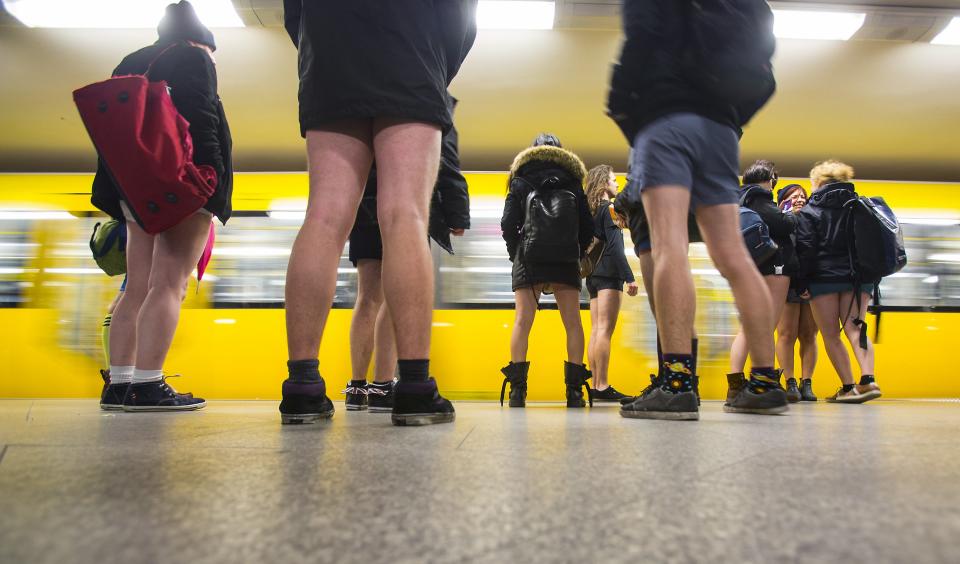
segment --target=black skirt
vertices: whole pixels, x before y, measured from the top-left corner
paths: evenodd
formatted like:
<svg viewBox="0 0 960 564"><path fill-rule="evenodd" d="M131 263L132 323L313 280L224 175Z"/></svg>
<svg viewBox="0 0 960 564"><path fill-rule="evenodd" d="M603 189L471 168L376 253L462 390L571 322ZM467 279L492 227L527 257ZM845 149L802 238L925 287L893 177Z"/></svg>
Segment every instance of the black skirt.
<svg viewBox="0 0 960 564"><path fill-rule="evenodd" d="M435 10L436 0L313 0L302 4L299 34L299 106L301 134L339 120L384 117L437 124L445 132L453 124L447 102L448 66L443 39L444 28L439 11Z"/></svg>

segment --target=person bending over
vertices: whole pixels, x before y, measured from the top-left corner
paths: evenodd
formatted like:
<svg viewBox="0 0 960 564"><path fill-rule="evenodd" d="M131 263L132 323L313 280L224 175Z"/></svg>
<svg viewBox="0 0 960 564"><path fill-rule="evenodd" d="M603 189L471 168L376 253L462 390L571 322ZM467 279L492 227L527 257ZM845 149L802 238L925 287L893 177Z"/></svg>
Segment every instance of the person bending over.
<svg viewBox="0 0 960 564"><path fill-rule="evenodd" d="M625 255L622 230L624 222L613 209L612 200L617 196L617 182L612 167L608 165L599 165L588 171L586 186L587 201L594 220L594 230L604 250L585 284L590 298L591 330L587 357L594 380L593 400L604 402L618 402L627 397L608 384L608 372L611 350L611 339L620 313L623 287L626 282L628 295L635 296L639 291L632 271Z"/></svg>
<svg viewBox="0 0 960 564"><path fill-rule="evenodd" d="M708 66L684 65L692 56L697 60L710 59L709 45L693 53L687 30L697 22L684 3L643 0L625 0L623 7L625 38L620 59L613 72L607 111L622 129L633 149L631 177L642 198L650 228L655 280L653 290L664 360L661 385L620 409L624 417L691 420L699 418L690 344L694 321L695 293L688 258L687 214L692 207L712 261L731 286L754 362L749 383L729 403L729 410L767 414L782 413L788 406L774 367L773 317L770 295L742 240L738 215L738 139L741 129L772 95L774 86L772 74L767 81L740 86L735 77L719 77L740 88L758 87L749 96L725 95L714 88L707 89L717 77ZM751 47L759 48L758 57L769 59L773 52L772 13L766 5L746 23L756 23L757 37L751 37ZM741 23L732 21L724 22L730 28Z"/></svg>
<svg viewBox="0 0 960 564"><path fill-rule="evenodd" d="M127 276L125 288L112 314L109 342L110 384L101 401L101 407L129 411L168 411L200 409L206 405L203 399L178 393L165 382L163 364L173 340L189 276L196 266L207 241L213 215L225 223L231 215L232 176L230 132L217 91L217 76L213 53L216 48L213 34L201 23L189 2L182 1L168 6L158 28L158 41L125 57L113 74L117 76L143 73L150 67L150 81L167 81L173 102L180 114L189 122L195 163L214 167L218 180L216 190L204 207L172 228L156 235L149 234L139 226L102 162L93 181L92 204L118 220L125 219L127 228Z"/></svg>
<svg viewBox="0 0 960 564"><path fill-rule="evenodd" d="M589 395L591 391L587 383L591 375L583 364L584 337L580 314L580 285L579 260L592 239L594 228L583 187L586 169L579 157L561 147L560 141L553 135L542 134L534 140L533 146L519 153L511 166L501 226L509 257L512 263L512 286L516 302L515 324L511 335L509 364L501 369L505 377L501 392L501 405L507 384L510 384L509 407L524 407L530 363L526 360L529 336L538 307L541 293L554 293L566 335L567 360L563 363L567 407L581 408L586 406L582 390L585 386Z"/></svg>
<svg viewBox="0 0 960 564"><path fill-rule="evenodd" d="M845 204L858 197L853 183L854 171L852 167L839 161L829 160L816 164L810 173L813 192L809 201L798 214L797 249L800 260L800 286L811 301L813 316L822 335L827 355L841 379L842 386L837 393L827 398L828 402L847 403L862 403L880 397L881 393L874 376L874 346L865 334L866 349L860 346L862 326L855 322L860 315L865 315L874 284L862 284L856 292L850 262L850 243L844 223L846 218ZM841 332L851 345L861 372L861 379L859 385L854 380L847 351L841 339Z"/></svg>
<svg viewBox="0 0 960 564"><path fill-rule="evenodd" d="M430 198L439 167L441 134L452 126L447 89L474 41L476 0L451 0L435 4L404 0L391 1L311 2L284 0L285 26L299 53L299 95L301 136L306 137L310 187L306 217L293 245L286 280L286 318L288 353L288 378L282 385L281 422L288 424L312 423L332 417L334 409L319 371L319 349L335 289L338 258L349 235L373 160L377 163L377 215L383 242L382 276L385 299L391 315L397 345L399 380L395 388L392 420L397 426L453 422L456 415L452 404L441 396L428 370L434 289L432 262L426 237ZM375 31L379 40L369 41Z"/></svg>

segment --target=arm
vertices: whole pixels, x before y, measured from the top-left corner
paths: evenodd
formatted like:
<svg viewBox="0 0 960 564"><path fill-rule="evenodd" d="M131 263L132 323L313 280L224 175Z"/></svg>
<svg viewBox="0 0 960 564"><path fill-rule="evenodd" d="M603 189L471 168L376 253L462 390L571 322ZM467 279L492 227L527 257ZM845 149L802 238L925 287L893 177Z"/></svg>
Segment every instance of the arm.
<svg viewBox="0 0 960 564"><path fill-rule="evenodd" d="M220 120L217 105L217 79L214 64L210 57L204 50L194 47L177 48L176 66L167 79L173 102L179 112L188 122L194 150L193 161L199 165L210 165L215 169L218 178L222 178L225 168L219 140Z"/></svg>
<svg viewBox="0 0 960 564"><path fill-rule="evenodd" d="M284 26L294 45L299 48L300 23L302 7L302 0L283 0L284 14Z"/></svg>
<svg viewBox="0 0 960 564"><path fill-rule="evenodd" d="M508 255L513 262L521 237L521 230L524 219L524 209L526 196L530 188L520 180L512 179L505 202L501 223L502 236L506 243Z"/></svg>

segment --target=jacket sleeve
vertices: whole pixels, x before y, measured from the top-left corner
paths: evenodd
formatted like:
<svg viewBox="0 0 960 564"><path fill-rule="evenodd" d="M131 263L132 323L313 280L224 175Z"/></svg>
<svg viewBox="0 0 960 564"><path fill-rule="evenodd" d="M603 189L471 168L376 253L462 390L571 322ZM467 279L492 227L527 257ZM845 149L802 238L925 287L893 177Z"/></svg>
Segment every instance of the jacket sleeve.
<svg viewBox="0 0 960 564"><path fill-rule="evenodd" d="M795 247L796 255L799 261L799 270L793 285L797 288L802 290L807 289L809 281L816 271L817 265L816 259L818 246L818 221L814 214L802 210L797 214L797 227L795 235Z"/></svg>
<svg viewBox="0 0 960 564"><path fill-rule="evenodd" d="M759 110L763 108L775 92L776 88L775 83L769 90L757 99L748 101L740 104L735 107L738 117L739 124L741 128L748 124L749 122ZM740 133L742 134L742 129Z"/></svg>
<svg viewBox="0 0 960 564"><path fill-rule="evenodd" d="M179 51L180 55L176 61L176 69L167 80L171 90L172 99L178 111L188 122L194 150L194 162L199 165L211 165L215 170L219 179L223 177L225 167L219 139L220 119L218 110L217 79L214 64L209 55L200 48L189 47Z"/></svg>
<svg viewBox="0 0 960 564"><path fill-rule="evenodd" d="M299 42L300 22L302 7L302 0L283 0L284 14L284 26L288 34L293 42L294 46L299 47Z"/></svg>
<svg viewBox="0 0 960 564"><path fill-rule="evenodd" d="M477 34L476 13L478 0L448 0L443 2L436 3L438 18L442 23L442 37L443 49L446 60L446 81L448 85L457 74L462 64L473 45Z"/></svg>
<svg viewBox="0 0 960 564"><path fill-rule="evenodd" d="M521 230L523 225L525 200L529 190L525 183L515 178L511 181L505 203L501 223L502 236L505 242L510 260L514 260L521 237Z"/></svg>
<svg viewBox="0 0 960 564"><path fill-rule="evenodd" d="M455 127L452 127L442 139L440 166L436 188L439 196L439 201L442 217L448 229L470 229L470 202L467 182L461 172L458 150L458 135Z"/></svg>
<svg viewBox="0 0 960 564"><path fill-rule="evenodd" d="M774 239L779 240L785 239L795 232L797 225L797 219L796 214L789 212L783 212L774 204L773 200L764 195L752 197L748 207L756 212L767 225Z"/></svg>
<svg viewBox="0 0 960 564"><path fill-rule="evenodd" d="M618 278L627 282L634 282L635 278L627 260L625 255L623 234L613 221L608 210L603 210L602 219L603 223L604 237L606 244L606 249L605 253L612 258L616 266Z"/></svg>

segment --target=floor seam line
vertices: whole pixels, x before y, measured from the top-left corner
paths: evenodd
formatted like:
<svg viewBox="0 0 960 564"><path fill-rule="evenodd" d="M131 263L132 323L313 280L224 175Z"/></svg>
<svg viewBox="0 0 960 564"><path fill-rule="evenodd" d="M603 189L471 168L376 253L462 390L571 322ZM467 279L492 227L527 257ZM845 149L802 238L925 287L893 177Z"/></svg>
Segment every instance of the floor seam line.
<svg viewBox="0 0 960 564"><path fill-rule="evenodd" d="M460 448L469 437L476 428L475 424L466 435L460 442L455 449L455 450L459 450Z"/></svg>
<svg viewBox="0 0 960 564"><path fill-rule="evenodd" d="M5 444L0 452L0 464L2 464L4 458L7 451L9 445Z"/></svg>

